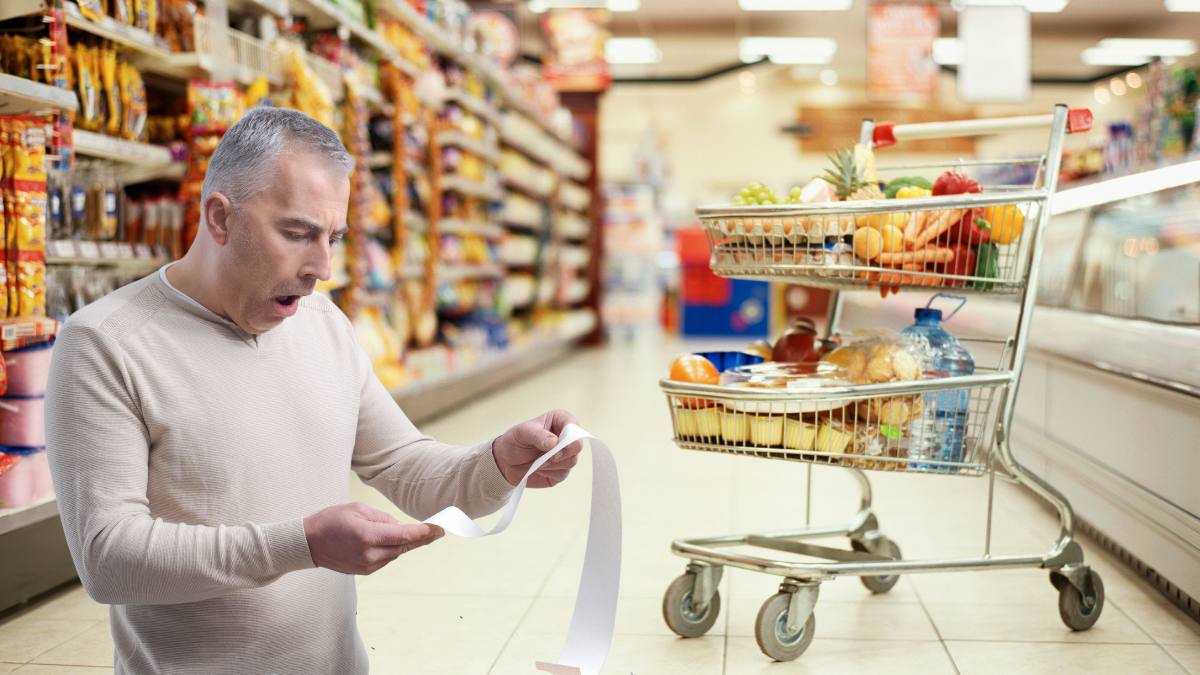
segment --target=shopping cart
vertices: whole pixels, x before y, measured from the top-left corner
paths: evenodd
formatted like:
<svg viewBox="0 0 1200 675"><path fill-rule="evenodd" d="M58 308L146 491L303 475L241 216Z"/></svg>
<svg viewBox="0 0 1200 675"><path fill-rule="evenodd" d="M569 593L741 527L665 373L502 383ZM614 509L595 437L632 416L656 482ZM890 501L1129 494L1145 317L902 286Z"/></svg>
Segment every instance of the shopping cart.
<svg viewBox="0 0 1200 675"><path fill-rule="evenodd" d="M814 611L820 582L845 575L857 576L872 593L887 593L903 574L1033 567L1049 570L1063 622L1074 631L1088 630L1101 614L1105 593L1099 574L1084 564L1083 550L1074 539L1074 512L1064 495L1014 460L1009 438L1035 301L1042 234L1049 217L1048 199L1056 189L1065 134L1090 128L1091 112L1059 106L1046 115L905 125L863 123L860 144L877 148L913 139L992 135L1016 130L1049 129L1046 155L1017 161L964 160L950 165L912 165L878 169L894 176L916 169L951 169L999 176L1032 175L1032 182L985 184L982 194L786 205L701 208L697 211L712 248L711 267L719 276L778 281L833 289L828 334L835 335L843 305L838 291L872 286L1020 295L1020 315L1011 338L961 341L990 348L1000 358L978 365L973 375L911 381L819 387L797 390L659 382L668 400L676 445L686 449L809 463L809 496L812 463L848 468L862 492L859 511L843 526L674 541L671 551L688 560L687 571L670 584L662 600L665 622L680 637L697 637L711 629L722 607L718 587L725 565L783 577L778 593L767 599L758 613L755 632L761 651L779 661L793 660L803 653L815 635ZM880 530L865 470L989 477L984 551L980 557L902 560L900 548ZM991 555L993 485L997 475L1027 487L1056 508L1062 529L1051 550L1038 555ZM885 424L884 410L920 411L937 417L944 401L968 401L960 455L909 458L910 433ZM970 270L936 262L945 252L927 235L910 237L909 231L939 230L988 206L994 232L1007 226L1006 244L990 250L990 264ZM890 256L864 246L847 255L845 241L864 226L881 230L884 222L904 230L910 246ZM847 536L849 550L817 544L812 539ZM747 549L793 554L786 560L743 552Z"/></svg>

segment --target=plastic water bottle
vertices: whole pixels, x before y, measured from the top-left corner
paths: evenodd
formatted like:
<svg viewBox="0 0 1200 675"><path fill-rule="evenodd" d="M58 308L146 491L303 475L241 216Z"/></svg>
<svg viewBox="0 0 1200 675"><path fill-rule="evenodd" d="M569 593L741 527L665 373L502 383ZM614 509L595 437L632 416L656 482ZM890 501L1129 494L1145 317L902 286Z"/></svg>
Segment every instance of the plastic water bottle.
<svg viewBox="0 0 1200 675"><path fill-rule="evenodd" d="M908 453L910 459L949 462L963 462L970 401L970 389L948 389L925 394L922 414L910 424L910 439ZM923 365L926 377L948 377L969 375L974 372L975 364L971 355L956 338L942 327L943 317L941 310L926 307L915 309L916 323L901 332L927 346ZM931 468L915 461L917 468Z"/></svg>

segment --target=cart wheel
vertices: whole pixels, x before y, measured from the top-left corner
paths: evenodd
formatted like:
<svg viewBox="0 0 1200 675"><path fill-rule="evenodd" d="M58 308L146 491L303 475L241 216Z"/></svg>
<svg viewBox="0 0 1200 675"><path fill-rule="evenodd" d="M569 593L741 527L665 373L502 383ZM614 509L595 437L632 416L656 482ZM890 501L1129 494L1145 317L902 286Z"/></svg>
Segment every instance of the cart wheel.
<svg viewBox="0 0 1200 675"><path fill-rule="evenodd" d="M863 585L874 594L888 593L898 582L901 575L893 574L878 576L861 576L860 579ZM886 551L888 556L896 560L902 560L902 554L898 545L893 540L885 539L883 543L882 550ZM851 540L852 548L857 551L867 552L866 546L858 540Z"/></svg>
<svg viewBox="0 0 1200 675"><path fill-rule="evenodd" d="M804 625L797 632L789 633L787 629L788 612L791 601L791 593L781 592L769 598L761 607L757 617L755 632L757 642L762 652L776 661L791 661L803 654L813 639L815 631L815 613L810 614Z"/></svg>
<svg viewBox="0 0 1200 675"><path fill-rule="evenodd" d="M692 594L696 579L696 574L686 573L674 579L664 594L662 609L664 619L669 628L681 637L690 638L703 636L715 623L721 609L721 601L719 591L714 592L711 600L703 610L697 611L692 604Z"/></svg>
<svg viewBox="0 0 1200 675"><path fill-rule="evenodd" d="M1074 631L1085 631L1091 628L1099 618L1103 608L1105 595L1102 579L1095 570L1087 568L1084 578L1084 586L1087 592L1081 592L1058 572L1051 572L1051 580L1059 592L1059 608L1060 616L1064 624Z"/></svg>

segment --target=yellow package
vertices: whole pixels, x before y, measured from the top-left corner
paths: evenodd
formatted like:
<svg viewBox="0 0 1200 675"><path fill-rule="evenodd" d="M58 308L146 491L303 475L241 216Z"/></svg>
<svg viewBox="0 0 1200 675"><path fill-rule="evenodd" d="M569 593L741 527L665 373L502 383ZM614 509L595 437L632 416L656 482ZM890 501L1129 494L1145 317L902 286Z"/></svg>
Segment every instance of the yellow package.
<svg viewBox="0 0 1200 675"><path fill-rule="evenodd" d="M23 259L17 262L17 316L44 316L46 312L46 269L44 260L31 259L27 260Z"/></svg>
<svg viewBox="0 0 1200 675"><path fill-rule="evenodd" d="M82 14L87 18L96 21L100 21L104 19L107 13L107 3L103 0L79 0L78 4Z"/></svg>
<svg viewBox="0 0 1200 675"><path fill-rule="evenodd" d="M9 317L9 308L7 286L8 270L7 257L5 251L0 251L0 318Z"/></svg>
<svg viewBox="0 0 1200 675"><path fill-rule="evenodd" d="M101 49L101 73L105 99L107 103L105 132L112 137L120 135L124 118L122 108L117 75L118 63L115 49Z"/></svg>
<svg viewBox="0 0 1200 675"><path fill-rule="evenodd" d="M73 47L75 58L75 74L77 93L79 101L79 109L77 115L78 126L88 130L96 130L99 117L99 93L93 65L92 49L84 45L77 45Z"/></svg>

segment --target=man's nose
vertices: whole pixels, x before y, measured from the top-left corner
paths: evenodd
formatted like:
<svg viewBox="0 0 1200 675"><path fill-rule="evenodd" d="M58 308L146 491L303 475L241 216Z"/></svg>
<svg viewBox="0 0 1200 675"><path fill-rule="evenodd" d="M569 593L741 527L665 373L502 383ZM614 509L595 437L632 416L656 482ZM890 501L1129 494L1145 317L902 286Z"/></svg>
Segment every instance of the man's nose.
<svg viewBox="0 0 1200 675"><path fill-rule="evenodd" d="M331 259L332 255L331 244L323 240L314 246L310 247L310 252L301 273L304 278L314 277L321 281L328 281L331 277Z"/></svg>

